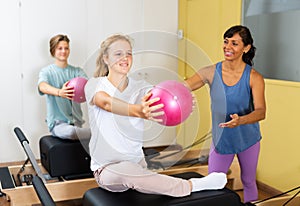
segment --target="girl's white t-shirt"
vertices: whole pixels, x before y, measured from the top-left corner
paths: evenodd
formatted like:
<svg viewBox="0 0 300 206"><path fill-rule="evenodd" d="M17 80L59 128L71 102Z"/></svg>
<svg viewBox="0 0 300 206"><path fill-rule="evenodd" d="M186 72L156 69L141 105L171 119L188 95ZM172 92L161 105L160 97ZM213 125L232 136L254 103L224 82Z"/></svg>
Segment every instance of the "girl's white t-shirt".
<svg viewBox="0 0 300 206"><path fill-rule="evenodd" d="M90 103L97 91L104 91L111 96L132 104L140 104L142 98L152 87L150 84L143 80L138 80L128 77L129 82L127 87L122 93L113 85L109 81L106 77L99 77L97 78L91 78L85 86L85 93L87 101L89 117L89 122L92 134L89 146L89 151L91 158L91 170L94 171L105 166L106 165L122 161L129 161L139 163L144 156L142 148L143 144L144 119L133 117L118 115L104 110Z"/></svg>

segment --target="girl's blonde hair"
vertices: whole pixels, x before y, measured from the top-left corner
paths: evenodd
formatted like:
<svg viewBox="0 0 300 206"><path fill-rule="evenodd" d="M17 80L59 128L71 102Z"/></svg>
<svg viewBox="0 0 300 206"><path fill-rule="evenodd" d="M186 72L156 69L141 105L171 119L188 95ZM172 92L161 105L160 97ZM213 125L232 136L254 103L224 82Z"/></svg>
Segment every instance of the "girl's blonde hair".
<svg viewBox="0 0 300 206"><path fill-rule="evenodd" d="M130 37L126 35L119 34L115 34L109 37L101 43L99 54L96 61L96 69L94 73L94 77L108 76L109 71L107 64L104 61L104 56L108 54L108 50L111 44L119 40L123 40L128 42L132 48L132 42Z"/></svg>

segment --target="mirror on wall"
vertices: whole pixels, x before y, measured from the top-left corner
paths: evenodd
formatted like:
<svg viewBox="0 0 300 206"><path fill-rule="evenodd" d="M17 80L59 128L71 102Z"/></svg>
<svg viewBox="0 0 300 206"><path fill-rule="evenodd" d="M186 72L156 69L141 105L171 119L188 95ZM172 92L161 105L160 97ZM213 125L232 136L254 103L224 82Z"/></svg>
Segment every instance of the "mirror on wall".
<svg viewBox="0 0 300 206"><path fill-rule="evenodd" d="M258 48L254 60L254 68L258 70L265 78L292 81L300 81L300 55L299 51L300 45L300 0L243 0L243 24L251 30L254 41L254 45Z"/></svg>

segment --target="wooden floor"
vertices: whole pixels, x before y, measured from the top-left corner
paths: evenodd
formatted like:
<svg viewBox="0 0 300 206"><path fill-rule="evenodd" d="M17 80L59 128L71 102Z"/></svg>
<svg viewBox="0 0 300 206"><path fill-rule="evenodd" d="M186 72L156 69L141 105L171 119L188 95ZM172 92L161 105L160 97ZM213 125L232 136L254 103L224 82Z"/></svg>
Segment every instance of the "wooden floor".
<svg viewBox="0 0 300 206"><path fill-rule="evenodd" d="M82 202L79 198L78 200L73 200L61 202L56 203L57 206L82 206ZM270 197L274 195L260 189L259 190L259 200L261 200ZM10 205L9 201L8 203L5 197L0 197L0 206L10 206ZM241 190L237 191L236 190L237 194L241 197L241 200L243 200L243 191ZM39 204L35 204L34 206L40 206Z"/></svg>
<svg viewBox="0 0 300 206"><path fill-rule="evenodd" d="M57 201L56 206L82 206L82 201L80 200L71 200L69 201L58 202ZM8 203L5 197L0 197L0 206L10 206L10 205L9 201ZM41 204L35 204L32 206L41 206Z"/></svg>
<svg viewBox="0 0 300 206"><path fill-rule="evenodd" d="M268 186L260 184L258 184L259 200L262 200L275 195L280 191L276 191L272 190L272 188ZM75 200L65 201L56 203L57 206L82 206L82 201L81 199L77 199ZM3 197L0 197L0 206L11 206L10 202L8 202L6 197L5 196L1 196ZM242 190L238 190L237 193L241 198L242 202L243 200L243 192ZM228 188L232 188L232 185L229 181L227 185ZM7 164L1 163L0 162L0 167L7 166L8 166ZM20 165L20 162L18 162L14 164L16 165ZM40 206L39 204L35 204L34 206ZM11 165L11 164L9 165L10 167Z"/></svg>
<svg viewBox="0 0 300 206"><path fill-rule="evenodd" d="M269 192L264 191L260 189L258 191L258 200L263 200L270 197L274 196L274 194L270 194ZM243 191L241 190L235 192L240 196L240 197L243 202Z"/></svg>

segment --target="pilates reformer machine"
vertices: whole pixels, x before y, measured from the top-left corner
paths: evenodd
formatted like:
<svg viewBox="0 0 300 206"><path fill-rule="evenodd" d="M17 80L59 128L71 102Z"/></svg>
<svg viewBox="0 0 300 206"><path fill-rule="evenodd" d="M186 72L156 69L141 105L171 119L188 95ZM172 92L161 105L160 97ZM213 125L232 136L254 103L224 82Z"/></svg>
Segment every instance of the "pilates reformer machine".
<svg viewBox="0 0 300 206"><path fill-rule="evenodd" d="M62 171L54 172L46 167L51 167L56 168L56 164L51 162L50 156L43 157L42 151L41 155L45 160L40 161L44 163L38 163L29 145L29 142L19 127L14 128L14 132L18 138L28 158L26 160L23 165L18 165L0 168L0 188L1 194L5 196L10 203L11 206L30 205L40 203L40 197L37 192L37 191L41 192L41 197L48 196L56 202L75 199L81 199L84 193L89 189L97 187L97 185L93 178L89 177L85 174L86 178L75 178L76 175L69 173L68 168ZM57 149L54 143L52 141L52 151L59 153L64 150L73 152L75 158L76 158L76 154L86 152L82 147L78 152L78 145L81 145L80 142L71 142L67 141L63 143L66 144L65 148ZM60 167L65 168L63 163L67 157L63 157L58 154L57 158L60 164ZM80 160L74 163L79 167L83 166ZM72 151L67 147L75 147L76 151ZM46 136L45 139L56 139L50 136ZM64 173L70 175L61 176L57 173ZM88 158L86 161L89 162Z"/></svg>
<svg viewBox="0 0 300 206"><path fill-rule="evenodd" d="M240 198L234 191L226 188L221 190L197 192L187 197L180 198L176 198L160 195L143 194L132 190L120 193L112 193L99 188L93 177L86 175L83 170L84 175L80 174L73 174L69 173L63 169L59 172L53 170L57 165L47 162L51 159L49 154L42 154L47 150L55 148L53 153L58 153L61 151L73 151L67 147L73 147L77 144L73 142L67 142L51 136L47 137L42 137L40 141L41 159L41 163L38 163L31 150L27 139L20 128L16 127L14 131L20 142L28 158L23 165L0 168L0 192L5 195L12 206L39 204L52 206L57 202L78 199L82 199L83 206L116 205L128 205L132 206L137 205L188 205L216 205L229 206L242 205ZM207 164L186 167L179 165L165 169L155 169L160 173L177 176L183 178L200 177L207 174ZM166 151L151 156L151 164L160 163L165 167L173 156L180 155L180 152ZM233 177L235 169L234 167L227 178L240 179L237 177ZM45 142L49 147L41 145L41 141ZM235 187L240 187L240 183L236 181ZM62 157L60 153L58 158L61 162ZM65 167L60 161L60 167ZM83 159L89 162L89 159L85 158ZM183 158L183 162L188 161ZM190 152L187 156L193 154Z"/></svg>

